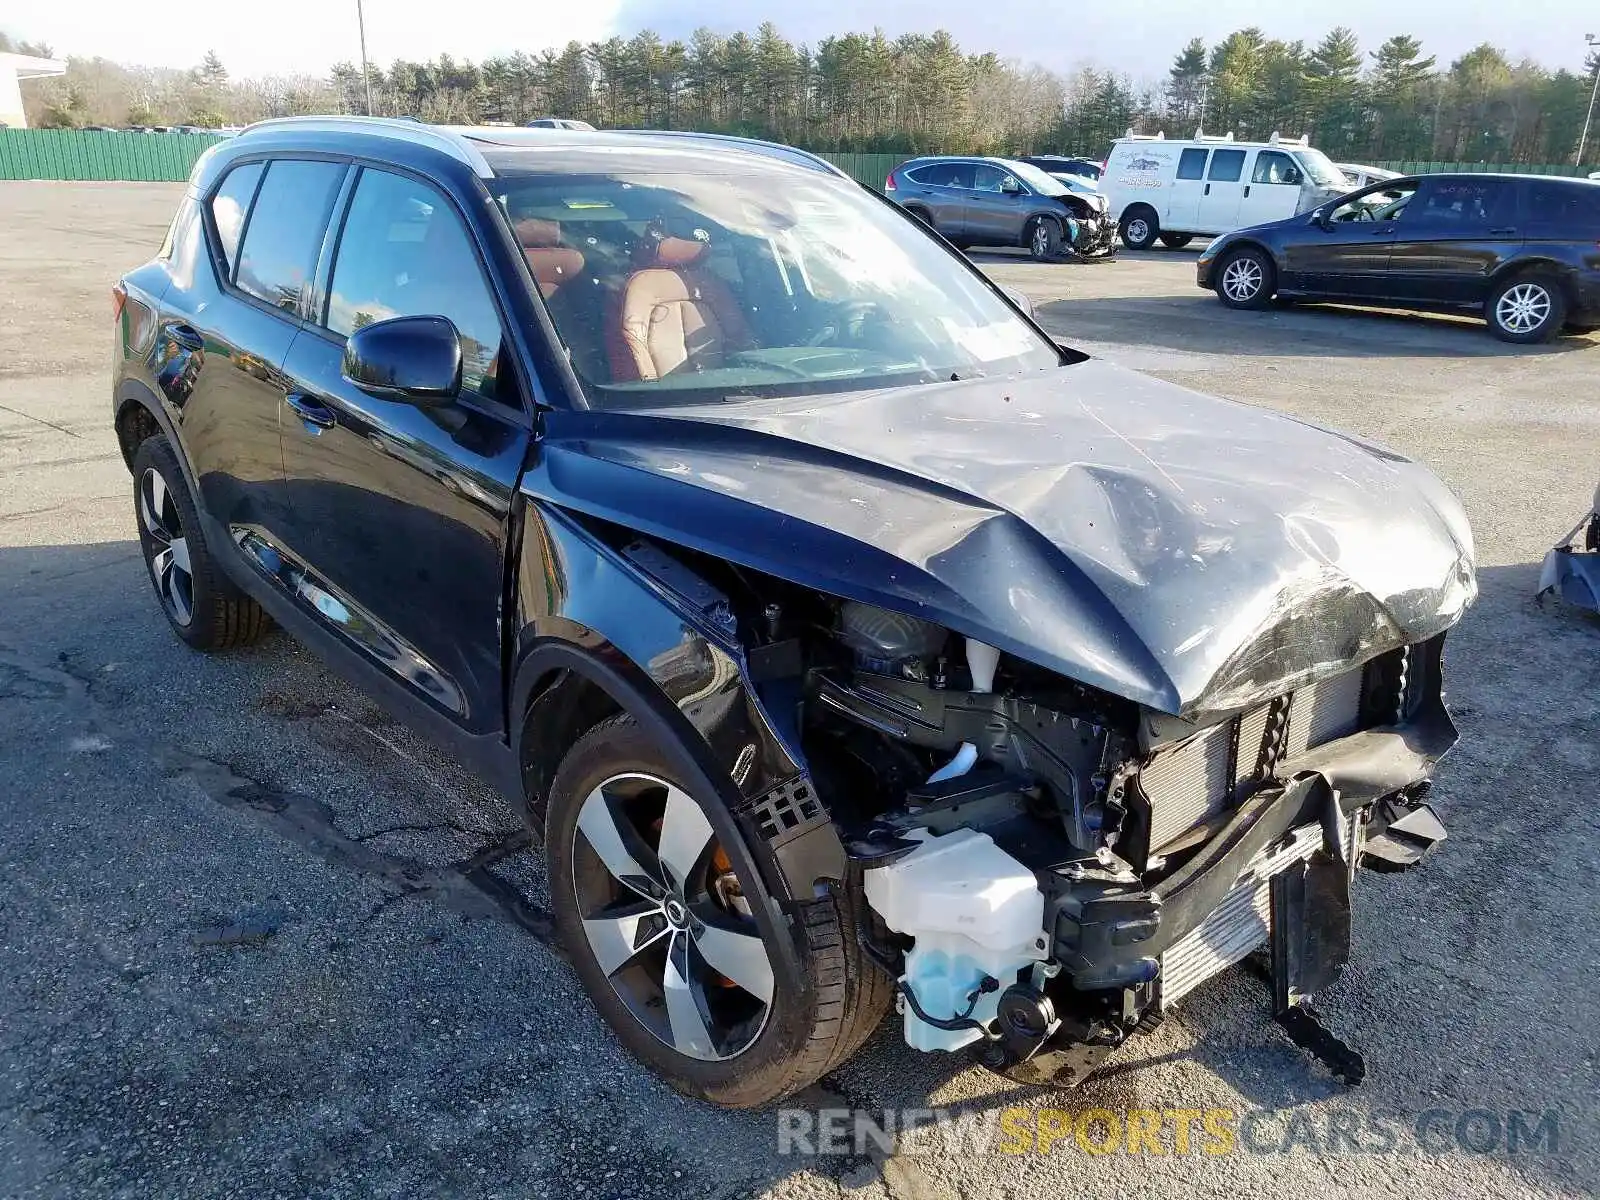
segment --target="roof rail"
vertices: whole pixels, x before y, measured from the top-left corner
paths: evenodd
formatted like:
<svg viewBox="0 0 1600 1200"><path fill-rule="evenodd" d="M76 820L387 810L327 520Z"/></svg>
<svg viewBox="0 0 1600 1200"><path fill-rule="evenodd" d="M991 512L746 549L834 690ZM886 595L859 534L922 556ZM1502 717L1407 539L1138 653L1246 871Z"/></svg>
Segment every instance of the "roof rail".
<svg viewBox="0 0 1600 1200"><path fill-rule="evenodd" d="M1304 148L1309 146L1308 135L1303 134L1298 138L1285 138L1277 131L1273 131L1268 144L1278 144L1299 146Z"/></svg>
<svg viewBox="0 0 1600 1200"><path fill-rule="evenodd" d="M1165 140L1165 136L1164 131L1152 135L1142 134L1138 134L1130 127L1127 131L1122 140L1129 141L1161 141Z"/></svg>
<svg viewBox="0 0 1600 1200"><path fill-rule="evenodd" d="M820 168L828 173L847 178L852 178L846 171L820 155L786 144L734 135L686 130L667 130L636 129L610 131L632 135L679 138L684 139L728 143L748 148L767 157L787 159Z"/></svg>
<svg viewBox="0 0 1600 1200"><path fill-rule="evenodd" d="M441 151L462 162L483 178L493 178L493 171L479 149L472 141L453 130L425 124L412 119L347 115L272 118L247 126L238 137L246 138L259 131L292 130L307 132L362 133L407 142Z"/></svg>
<svg viewBox="0 0 1600 1200"><path fill-rule="evenodd" d="M1202 129L1197 128L1196 132L1192 140L1199 142L1232 143L1235 139L1235 134L1231 131L1223 135L1206 135Z"/></svg>

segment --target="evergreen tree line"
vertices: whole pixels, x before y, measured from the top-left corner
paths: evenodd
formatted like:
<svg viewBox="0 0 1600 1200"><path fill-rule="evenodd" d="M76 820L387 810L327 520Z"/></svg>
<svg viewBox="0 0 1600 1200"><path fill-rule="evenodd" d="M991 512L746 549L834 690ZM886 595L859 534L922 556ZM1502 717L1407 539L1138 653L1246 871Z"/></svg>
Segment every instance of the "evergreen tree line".
<svg viewBox="0 0 1600 1200"><path fill-rule="evenodd" d="M397 61L362 78L359 66L342 62L326 78L280 77L232 80L214 54L192 72L153 71L96 60L70 59L67 76L33 85L29 98L37 124L241 124L267 116L330 111L364 112L369 83L374 112L448 123L513 122L549 115L582 118L599 126L697 129L773 139L825 151L1037 153L1101 153L1126 130L1186 135L1198 127L1243 138L1303 134L1336 159L1557 163L1573 159L1600 56L1591 56L1582 73L1516 60L1485 43L1444 67L1413 37L1399 34L1368 50L1348 28L1335 28L1314 45L1270 39L1252 26L1209 46L1195 38L1178 52L1164 81L1146 83L1092 67L1065 74L965 50L945 31L888 38L883 32L837 34L811 45L791 43L769 22L752 34L698 31L686 41L666 41L653 32L473 62L443 55L431 62ZM1600 159L1600 136L1592 136L1586 160Z"/></svg>

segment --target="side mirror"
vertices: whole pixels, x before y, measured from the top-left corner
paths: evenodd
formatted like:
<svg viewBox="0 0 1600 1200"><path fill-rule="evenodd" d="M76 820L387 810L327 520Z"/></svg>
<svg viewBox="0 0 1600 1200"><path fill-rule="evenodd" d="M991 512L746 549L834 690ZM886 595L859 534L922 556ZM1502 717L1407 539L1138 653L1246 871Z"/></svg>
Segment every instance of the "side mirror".
<svg viewBox="0 0 1600 1200"><path fill-rule="evenodd" d="M1331 207L1322 207L1314 210L1311 215L1312 223L1325 230L1331 229L1333 223L1331 219Z"/></svg>
<svg viewBox="0 0 1600 1200"><path fill-rule="evenodd" d="M1019 182L1012 178L1008 177L1001 182L1001 192L1007 195L1021 195L1023 190Z"/></svg>
<svg viewBox="0 0 1600 1200"><path fill-rule="evenodd" d="M441 315L395 317L361 326L347 337L341 372L346 380L373 396L406 402L421 407L436 407L451 404L459 394L462 372L462 358L459 336L452 322Z"/></svg>
<svg viewBox="0 0 1600 1200"><path fill-rule="evenodd" d="M1004 285L997 285L1000 291L1019 309L1031 319L1034 315L1034 310L1030 298L1023 292L1015 288Z"/></svg>

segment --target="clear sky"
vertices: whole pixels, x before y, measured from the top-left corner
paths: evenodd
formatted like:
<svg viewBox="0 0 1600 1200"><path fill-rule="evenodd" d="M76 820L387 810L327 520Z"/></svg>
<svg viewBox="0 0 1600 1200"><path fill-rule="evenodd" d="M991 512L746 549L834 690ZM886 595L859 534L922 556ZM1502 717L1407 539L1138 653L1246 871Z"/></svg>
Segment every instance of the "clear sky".
<svg viewBox="0 0 1600 1200"><path fill-rule="evenodd" d="M369 54L376 63L448 53L475 59L517 49L534 50L651 27L668 37L684 35L702 23L727 32L772 19L791 40L813 41L827 33L883 27L890 34L947 27L969 51L987 50L1060 69L1091 63L1152 81L1164 75L1174 53L1192 35L1214 41L1235 28L1256 24L1272 37L1313 41L1336 22L1353 27L1368 50L1395 32L1417 35L1443 65L1480 42L1490 41L1515 56L1526 54L1552 67L1582 68L1584 32L1600 33L1600 5L1580 0L1519 0L1513 5L1477 0L1343 0L1337 5L1284 4L1275 0L1078 0L1074 3L1042 3L1038 0L747 0L375 0L365 0ZM58 54L102 55L127 62L188 67L213 48L234 75L322 72L333 62L359 56L354 0L271 0L266 4L207 0L163 0L153 8L120 0L36 0L0 9L0 28L16 37L49 42Z"/></svg>

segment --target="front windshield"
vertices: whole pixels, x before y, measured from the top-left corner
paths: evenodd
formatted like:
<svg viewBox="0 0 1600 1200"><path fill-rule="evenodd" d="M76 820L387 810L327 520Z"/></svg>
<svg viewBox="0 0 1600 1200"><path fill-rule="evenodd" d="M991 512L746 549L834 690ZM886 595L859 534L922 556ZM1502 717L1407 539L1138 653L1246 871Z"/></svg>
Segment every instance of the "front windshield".
<svg viewBox="0 0 1600 1200"><path fill-rule="evenodd" d="M1067 190L1064 185L1049 173L1037 167L1027 163L1005 160L1004 165L1020 180L1035 192L1045 195L1053 196L1062 194Z"/></svg>
<svg viewBox="0 0 1600 1200"><path fill-rule="evenodd" d="M603 173L499 173L491 186L509 218L591 406L615 407L841 391L1055 368L1062 362L1059 351L1016 313L971 268L900 213L847 182L809 171L757 171L736 175L689 174L618 166Z"/></svg>
<svg viewBox="0 0 1600 1200"><path fill-rule="evenodd" d="M1295 154L1311 181L1321 187L1337 187L1343 189L1351 186L1345 176L1323 152L1312 148L1297 150Z"/></svg>

